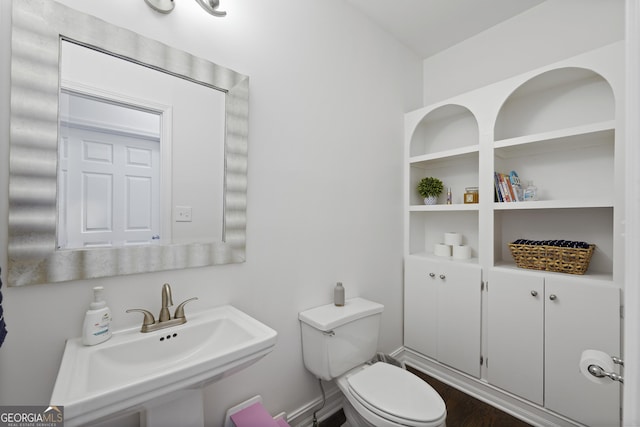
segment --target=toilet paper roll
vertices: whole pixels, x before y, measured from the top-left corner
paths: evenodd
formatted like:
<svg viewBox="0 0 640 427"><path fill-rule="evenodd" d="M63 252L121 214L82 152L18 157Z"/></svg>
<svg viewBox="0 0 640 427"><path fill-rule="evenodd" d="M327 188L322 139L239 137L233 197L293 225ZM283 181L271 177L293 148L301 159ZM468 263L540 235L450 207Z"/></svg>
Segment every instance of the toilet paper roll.
<svg viewBox="0 0 640 427"><path fill-rule="evenodd" d="M613 382L607 377L600 378L593 375L588 371L589 365L597 365L605 371L608 372L614 372L615 367L612 359L608 354L598 350L589 349L583 351L580 360L580 371L586 378L593 382L600 384Z"/></svg>
<svg viewBox="0 0 640 427"><path fill-rule="evenodd" d="M453 258L458 259L470 259L471 257L471 247L466 245L457 245L452 247Z"/></svg>
<svg viewBox="0 0 640 427"><path fill-rule="evenodd" d="M453 246L462 244L462 236L460 233L452 232L446 232L444 236L444 243L448 245L452 245Z"/></svg>
<svg viewBox="0 0 640 427"><path fill-rule="evenodd" d="M452 247L449 245L441 243L439 243L434 245L434 254L437 256L441 256L446 257L451 256L452 251Z"/></svg>

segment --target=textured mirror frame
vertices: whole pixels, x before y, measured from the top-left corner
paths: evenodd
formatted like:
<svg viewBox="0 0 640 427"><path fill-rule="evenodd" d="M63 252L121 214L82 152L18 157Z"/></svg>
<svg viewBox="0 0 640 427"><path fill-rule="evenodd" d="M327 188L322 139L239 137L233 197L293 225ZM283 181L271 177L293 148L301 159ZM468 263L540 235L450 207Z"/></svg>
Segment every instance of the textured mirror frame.
<svg viewBox="0 0 640 427"><path fill-rule="evenodd" d="M13 286L49 283L241 262L245 262L249 91L249 77L77 11L50 0L13 0L12 33L9 183L8 264L8 285ZM167 244L73 250L56 250L58 113L60 84L59 69L61 38L69 41L226 92L225 111L225 176L223 242Z"/></svg>

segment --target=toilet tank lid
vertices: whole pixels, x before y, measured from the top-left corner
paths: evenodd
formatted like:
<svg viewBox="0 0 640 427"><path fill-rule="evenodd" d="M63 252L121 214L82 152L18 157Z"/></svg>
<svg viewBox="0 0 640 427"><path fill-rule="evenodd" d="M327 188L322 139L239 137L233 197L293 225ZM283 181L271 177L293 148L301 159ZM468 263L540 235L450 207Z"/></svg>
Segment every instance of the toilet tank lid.
<svg viewBox="0 0 640 427"><path fill-rule="evenodd" d="M313 308L299 313L299 320L313 327L322 331L327 331L355 320L383 312L384 305L361 298L352 298L346 300L344 306L336 306L333 304L329 304Z"/></svg>

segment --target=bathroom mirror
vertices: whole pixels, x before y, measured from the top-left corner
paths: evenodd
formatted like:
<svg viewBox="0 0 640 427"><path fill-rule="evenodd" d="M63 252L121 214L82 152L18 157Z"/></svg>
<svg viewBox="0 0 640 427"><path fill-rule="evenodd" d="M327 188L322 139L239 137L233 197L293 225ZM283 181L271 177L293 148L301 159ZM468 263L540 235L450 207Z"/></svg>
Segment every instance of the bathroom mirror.
<svg viewBox="0 0 640 427"><path fill-rule="evenodd" d="M61 44L60 71L61 87L59 117L58 172L58 208L57 249L63 249L158 244L221 241L223 232L225 99L224 92L63 40Z"/></svg>
<svg viewBox="0 0 640 427"><path fill-rule="evenodd" d="M74 10L55 2L44 0L13 1L9 178L8 283L12 286L47 283L241 262L245 261L249 80L247 76ZM204 240L200 232L178 239L166 239L164 230L156 241L96 247L59 244L60 222L58 213L68 208L58 182L61 141L65 135L59 128L61 118L60 99L70 93L86 97L102 97L84 91L85 87L63 79L61 68L62 44L85 49L90 55L98 54L156 71L177 80L223 94L220 143L214 144L214 131L198 131L208 135L207 147L221 153L221 160L211 160L211 170L217 162L219 188L213 189L214 183L206 181L198 198L221 206L221 229ZM177 216L190 214L191 201L181 201L176 197L184 191L174 190L170 198L160 202L159 214L174 223ZM149 109L161 113L161 135L170 129L177 111L163 102ZM169 131L171 150L162 162L173 160L175 154L193 150L180 150L180 144L192 142ZM204 114L215 114L213 105L199 105ZM181 161L195 163L199 156ZM161 174L160 181L169 179Z"/></svg>

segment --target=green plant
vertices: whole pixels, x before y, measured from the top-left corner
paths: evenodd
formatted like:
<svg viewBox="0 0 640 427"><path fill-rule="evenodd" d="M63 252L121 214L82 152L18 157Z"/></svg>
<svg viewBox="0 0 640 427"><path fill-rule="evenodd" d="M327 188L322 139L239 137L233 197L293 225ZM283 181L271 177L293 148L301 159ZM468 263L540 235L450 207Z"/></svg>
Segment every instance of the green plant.
<svg viewBox="0 0 640 427"><path fill-rule="evenodd" d="M437 178L431 177L428 177L421 179L417 186L417 190L419 194L423 197L435 196L435 197L439 196L442 192L444 187L442 181Z"/></svg>

